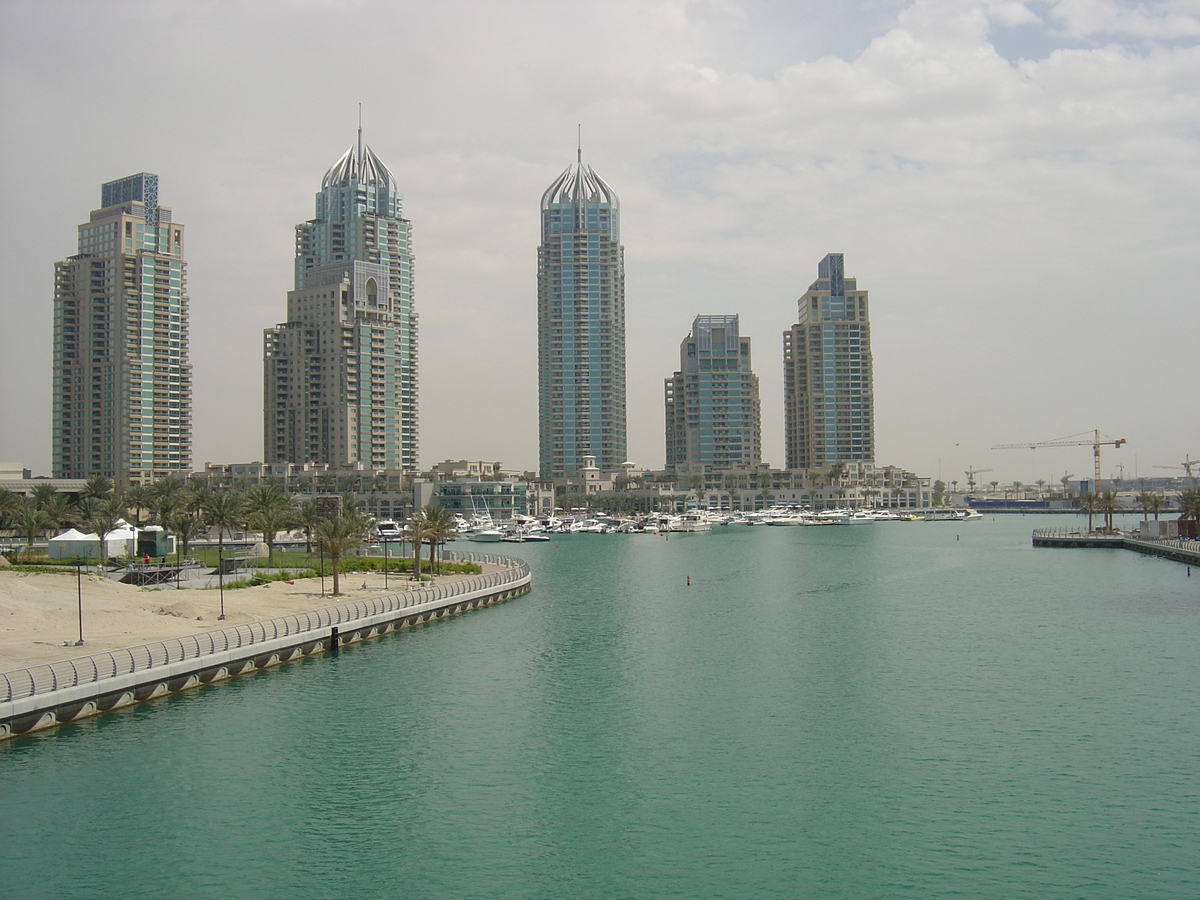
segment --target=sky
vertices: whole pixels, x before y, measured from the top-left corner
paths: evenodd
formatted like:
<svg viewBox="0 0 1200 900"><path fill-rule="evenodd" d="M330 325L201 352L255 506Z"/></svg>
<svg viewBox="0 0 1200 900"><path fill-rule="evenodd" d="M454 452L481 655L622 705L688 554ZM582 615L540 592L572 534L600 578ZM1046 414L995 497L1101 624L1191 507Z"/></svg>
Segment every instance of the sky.
<svg viewBox="0 0 1200 900"><path fill-rule="evenodd" d="M992 451L993 444L1043 441L1099 431L1129 443L1103 452L1104 477L1162 476L1200 447L1200 0L1014 2L368 2L105 2L0 1L0 379L0 459L49 475L53 263L75 253L77 228L99 204L101 183L146 170L160 175L160 200L186 228L193 376L193 465L262 459L262 330L284 320L293 271L295 225L312 217L322 175L355 140L361 102L364 139L396 174L413 228L420 335L420 464L466 458L537 468L536 253L541 192L573 161L580 128L584 160L620 194L625 253L629 459L646 468L664 463L663 382L679 365L679 346L697 314L739 314L761 385L764 461L783 466L782 338L825 253L844 252L847 271L870 296L875 379L876 461L965 484L967 467L994 470L982 480L1035 482L1091 473L1090 447Z"/></svg>

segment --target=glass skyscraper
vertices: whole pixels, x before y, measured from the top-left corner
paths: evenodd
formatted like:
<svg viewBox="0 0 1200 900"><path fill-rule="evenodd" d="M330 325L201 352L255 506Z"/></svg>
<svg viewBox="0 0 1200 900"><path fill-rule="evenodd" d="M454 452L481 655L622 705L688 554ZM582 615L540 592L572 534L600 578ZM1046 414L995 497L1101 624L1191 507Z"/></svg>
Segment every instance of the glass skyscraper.
<svg viewBox="0 0 1200 900"><path fill-rule="evenodd" d="M758 377L751 372L751 338L740 335L738 315L696 316L690 333L680 345L680 370L665 381L666 447L666 470L678 474L701 474L727 468L758 465L761 460L761 419Z"/></svg>
<svg viewBox="0 0 1200 900"><path fill-rule="evenodd" d="M101 208L91 212L88 222L78 226L78 254L55 264L52 432L52 471L55 478L82 478L102 474L123 487L149 483L162 476L191 472L191 368L188 361L188 304L183 225L173 221L170 208L158 205L158 175L141 173L102 185Z"/></svg>
<svg viewBox="0 0 1200 900"><path fill-rule="evenodd" d="M413 267L411 223L402 216L402 200L393 174L363 142L360 129L357 147L350 147L325 175L316 198L316 217L296 227L295 289L288 293L287 321L264 332L264 453L267 462L326 463L339 466L360 463L369 468L417 469L417 318L413 304Z"/></svg>
<svg viewBox="0 0 1200 900"><path fill-rule="evenodd" d="M874 461L873 378L867 291L857 290L856 279L845 277L843 253L830 253L818 265L818 278L798 301L799 320L784 336L785 426L786 464L789 469L822 469L842 461Z"/></svg>
<svg viewBox="0 0 1200 900"><path fill-rule="evenodd" d="M541 241L538 252L538 313L540 473L543 478L570 476L583 466L584 456L594 456L600 470L613 470L626 461L625 314L623 248L620 243L619 199L612 189L580 157L566 169L543 194L541 205Z"/></svg>

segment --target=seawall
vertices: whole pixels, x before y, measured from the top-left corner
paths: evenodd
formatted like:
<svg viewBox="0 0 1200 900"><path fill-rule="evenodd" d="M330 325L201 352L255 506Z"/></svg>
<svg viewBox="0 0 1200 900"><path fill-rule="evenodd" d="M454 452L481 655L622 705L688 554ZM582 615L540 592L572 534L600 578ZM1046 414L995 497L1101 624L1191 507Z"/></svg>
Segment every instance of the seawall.
<svg viewBox="0 0 1200 900"><path fill-rule="evenodd" d="M1172 539L1142 539L1127 536L1077 532L1058 529L1034 529L1031 541L1035 547L1068 547L1129 549L1142 553L1166 558L1192 565L1200 565L1200 541Z"/></svg>
<svg viewBox="0 0 1200 900"><path fill-rule="evenodd" d="M506 565L505 569L444 584L346 602L310 611L200 632L196 634L63 661L0 673L0 741L165 695L244 674L511 599L529 591L532 576L527 563L511 558L479 553L453 553L455 559Z"/></svg>

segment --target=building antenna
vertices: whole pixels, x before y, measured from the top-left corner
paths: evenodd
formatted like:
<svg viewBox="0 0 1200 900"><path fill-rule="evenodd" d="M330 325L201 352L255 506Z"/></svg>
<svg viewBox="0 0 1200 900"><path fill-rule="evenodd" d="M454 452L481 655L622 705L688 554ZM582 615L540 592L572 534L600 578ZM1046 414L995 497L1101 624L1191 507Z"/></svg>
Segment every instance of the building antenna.
<svg viewBox="0 0 1200 900"><path fill-rule="evenodd" d="M577 162L581 164L581 123L577 125Z"/></svg>
<svg viewBox="0 0 1200 900"><path fill-rule="evenodd" d="M362 154L362 105L360 101L358 105L358 156L361 160Z"/></svg>

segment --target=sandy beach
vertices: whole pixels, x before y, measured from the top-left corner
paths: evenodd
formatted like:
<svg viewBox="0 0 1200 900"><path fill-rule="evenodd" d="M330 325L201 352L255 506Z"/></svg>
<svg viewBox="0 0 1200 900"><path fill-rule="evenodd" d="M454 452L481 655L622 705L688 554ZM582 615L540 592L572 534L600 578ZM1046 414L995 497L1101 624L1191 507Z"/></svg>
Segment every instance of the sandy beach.
<svg viewBox="0 0 1200 900"><path fill-rule="evenodd" d="M0 672L190 634L209 629L313 609L363 597L384 594L382 574L348 573L341 578L342 596L321 596L321 579L298 579L292 584L282 582L225 591L226 621L219 621L220 593L210 589L147 589L119 583L96 575L85 575L82 580L84 646L75 646L79 633L79 606L75 573L31 574L0 569ZM392 577L387 593L394 593L416 585ZM438 576L439 583L470 577L462 575ZM497 571L499 566L484 565L484 571ZM332 591L331 578L325 578L325 587Z"/></svg>

